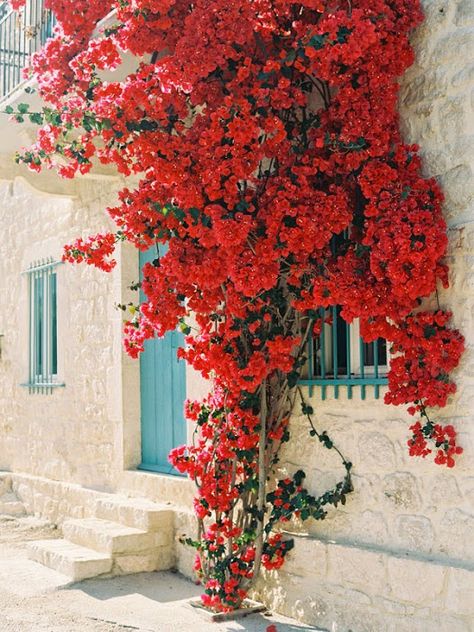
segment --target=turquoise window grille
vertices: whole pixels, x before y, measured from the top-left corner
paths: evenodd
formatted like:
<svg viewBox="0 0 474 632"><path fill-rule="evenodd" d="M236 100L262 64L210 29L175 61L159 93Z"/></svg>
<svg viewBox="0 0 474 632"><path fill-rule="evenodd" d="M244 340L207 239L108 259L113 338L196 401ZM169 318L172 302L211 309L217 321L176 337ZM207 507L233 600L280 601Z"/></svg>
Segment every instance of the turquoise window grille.
<svg viewBox="0 0 474 632"><path fill-rule="evenodd" d="M386 342L383 338L367 344L360 336L358 320L349 325L340 316L340 307L335 306L321 311L321 316L324 322L320 334L310 337L307 347L307 354L308 358L306 374L299 384L308 386L311 397L315 387L319 387L321 391L321 396L324 401L331 393L337 400L341 389L346 389L347 397L351 400L355 388L359 390L361 399L366 399L367 393L373 389L374 399L380 398L380 387L387 384L387 377L389 356Z"/></svg>
<svg viewBox="0 0 474 632"><path fill-rule="evenodd" d="M58 263L50 259L33 263L26 272L28 280L29 310L29 372L27 386L31 392L40 393L51 393L54 387L65 386L58 379L58 329L57 306L57 277L56 270Z"/></svg>

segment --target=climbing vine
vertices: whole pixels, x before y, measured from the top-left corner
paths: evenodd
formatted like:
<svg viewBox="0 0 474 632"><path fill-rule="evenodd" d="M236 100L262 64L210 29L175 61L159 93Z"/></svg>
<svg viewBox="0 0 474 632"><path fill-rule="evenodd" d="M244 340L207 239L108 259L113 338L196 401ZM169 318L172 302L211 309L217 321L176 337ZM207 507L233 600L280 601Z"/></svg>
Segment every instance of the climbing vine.
<svg viewBox="0 0 474 632"><path fill-rule="evenodd" d="M132 312L125 326L127 352L137 357L146 339L180 327L187 337L180 355L212 383L206 401L186 403L186 417L195 424L194 444L172 450L172 464L196 482L195 510L200 526L198 539L188 543L197 549L196 569L204 585L203 603L217 611L238 607L261 568L279 568L293 543L282 536L280 525L291 518L324 519L328 506L343 503L351 488L351 465L313 421L314 411L297 385L306 363L307 339L322 329L321 309L338 304L347 323L358 317L364 341L386 338L393 347L386 403L410 406L408 412L416 417L408 443L410 454L424 457L436 450L435 462L451 467L460 451L453 426L433 423L426 409L443 406L455 388L450 376L463 351L463 337L449 325L450 314L441 310L421 311L421 300L448 283L446 226L441 213L442 194L435 180L422 178L417 146L402 143L397 112L398 78L414 60L407 36L422 18L418 0L87 0L48 0L59 21L56 34L32 60L30 70L48 107L32 113L26 105L11 115L41 125L36 144L17 158L36 170L55 166L64 178L89 172L95 161L114 165L124 176L139 175L137 186L122 189L117 206L107 210L118 226L115 234L96 235L66 247L65 259L112 269L115 244L125 239L141 250L156 247L156 259L144 266L141 288L148 299ZM310 434L342 458L341 482L317 499L304 487L304 471L280 481L274 477L280 446L289 439L289 419L296 406L308 418ZM117 79L123 52L138 56L136 69ZM98 21L112 10L116 12L97 28Z"/></svg>

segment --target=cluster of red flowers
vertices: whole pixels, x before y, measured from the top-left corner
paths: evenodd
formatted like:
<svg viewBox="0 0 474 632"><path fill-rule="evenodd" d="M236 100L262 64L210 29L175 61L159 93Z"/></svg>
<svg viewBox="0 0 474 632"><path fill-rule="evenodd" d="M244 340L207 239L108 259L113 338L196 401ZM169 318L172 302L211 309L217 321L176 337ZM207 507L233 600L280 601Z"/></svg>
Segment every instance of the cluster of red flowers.
<svg viewBox="0 0 474 632"><path fill-rule="evenodd" d="M116 261L110 258L115 249L116 236L110 232L105 234L98 234L85 239L79 238L72 244L65 247L63 257L63 261L78 263L84 261L89 265L93 265L104 271L109 272L115 267Z"/></svg>
<svg viewBox="0 0 474 632"><path fill-rule="evenodd" d="M419 312L406 318L392 334L393 345L392 350L396 355L391 361L389 377L389 390L384 398L387 404L407 404L415 402L409 409L410 415L427 407L445 407L449 395L455 392L455 385L448 375L458 364L464 348L464 340L458 331L449 328L447 324L451 316L449 312L438 311L432 312Z"/></svg>
<svg viewBox="0 0 474 632"><path fill-rule="evenodd" d="M419 420L409 428L414 432L412 438L408 441L409 451L410 455L425 457L433 452L428 446L427 440L431 440L435 445L437 452L434 460L436 464L445 465L450 468L454 467L455 463L454 456L463 452L462 447L456 445L456 431L452 425L443 426L439 424L434 424L428 420L423 426Z"/></svg>
<svg viewBox="0 0 474 632"><path fill-rule="evenodd" d="M283 536L280 532L276 534L271 535L266 542L264 548L264 552L262 556L262 563L265 568L269 570L279 569L284 564L284 558L291 545L291 541L287 541L283 540Z"/></svg>
<svg viewBox="0 0 474 632"><path fill-rule="evenodd" d="M195 445L176 449L170 457L176 468L196 481L199 490L194 506L205 527L197 545L206 594L205 603L214 609L229 609L240 603L257 562L259 525L266 519L255 503L259 481L258 455L262 425L261 392L286 379L290 390L302 369L303 329L321 326L314 316L322 306L339 305L347 322L359 317L364 339L388 338L394 348L387 403L414 405L414 413L445 404L454 387L448 375L458 363L463 346L461 334L448 328L448 313L416 313L422 299L446 282L446 227L441 214L442 195L435 180L422 178L416 147L402 144L397 111L398 78L414 59L407 35L422 19L419 0L115 0L109 1L49 0L60 21L55 38L31 62L41 93L55 112L53 125L41 133L36 146L22 157L32 168L57 162L64 177L89 170L94 156L104 164L114 164L122 174L140 176L136 189L123 189L117 206L108 210L123 237L141 249L167 243L167 252L144 267L142 288L147 298L138 315L126 325L127 351L136 357L146 339L181 326L190 332L188 316L198 331L187 337L182 356L215 385L207 402L188 404L186 413L198 425ZM428 439L439 449L434 461L451 466L456 449L452 427L415 428L410 453L426 456ZM95 237L89 242L80 241L67 248L65 257L110 268L114 237ZM287 502L278 490L268 500L282 519L292 512L324 518L321 502L295 489L296 504ZM269 463L287 437L288 412L268 407L265 440ZM289 545L265 531L262 562L269 568L279 567ZM135 70L122 79L113 76L121 51L141 56ZM92 34L99 19L114 7L116 15L95 40ZM344 502L347 484L330 495L332 503Z"/></svg>

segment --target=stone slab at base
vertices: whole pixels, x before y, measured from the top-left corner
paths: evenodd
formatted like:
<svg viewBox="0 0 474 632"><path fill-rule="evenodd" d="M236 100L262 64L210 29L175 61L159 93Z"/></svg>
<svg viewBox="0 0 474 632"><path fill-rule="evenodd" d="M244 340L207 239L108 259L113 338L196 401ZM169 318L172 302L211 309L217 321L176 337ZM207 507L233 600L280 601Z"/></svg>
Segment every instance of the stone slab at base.
<svg viewBox="0 0 474 632"><path fill-rule="evenodd" d="M75 581L81 581L85 579L107 574L111 572L113 562L112 557L72 543L66 540L59 539L57 540L40 540L30 542L27 547L28 555L30 560L37 562L70 578Z"/></svg>
<svg viewBox="0 0 474 632"><path fill-rule="evenodd" d="M201 613L209 620L214 622L218 622L242 618L255 613L267 611L267 607L260 603L245 598L241 608L228 612L217 613L210 611L204 606L200 600L194 600L189 602L190 606L196 609Z"/></svg>

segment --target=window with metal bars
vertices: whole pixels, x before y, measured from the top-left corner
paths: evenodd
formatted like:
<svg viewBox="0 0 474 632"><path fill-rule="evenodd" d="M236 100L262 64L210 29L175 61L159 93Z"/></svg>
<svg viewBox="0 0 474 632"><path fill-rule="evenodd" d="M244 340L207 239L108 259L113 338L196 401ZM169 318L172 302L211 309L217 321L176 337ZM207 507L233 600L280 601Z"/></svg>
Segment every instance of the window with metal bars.
<svg viewBox="0 0 474 632"><path fill-rule="evenodd" d="M52 36L55 23L55 19L51 10L46 8L45 0L27 0L19 10L13 10L8 2L0 1L0 100L7 96L24 81L23 74L23 69L28 65L28 61L32 54L41 49L47 39Z"/></svg>
<svg viewBox="0 0 474 632"><path fill-rule="evenodd" d="M306 375L299 383L309 386L311 396L315 386L321 387L322 399L327 399L329 387L332 391L333 396L337 399L341 388L346 389L348 399L352 398L354 388L360 389L360 395L363 400L367 397L368 386L377 400L380 395L380 387L387 384L387 378L389 355L386 341L382 338L370 343L364 342L359 333L359 324L357 320L350 324L346 323L340 315L341 307L332 307L321 312L323 322L321 333L310 338L307 350L308 361Z"/></svg>
<svg viewBox="0 0 474 632"><path fill-rule="evenodd" d="M57 308L57 279L56 268L59 263L49 259L33 263L27 271L29 300L29 370L28 381L25 385L33 392L50 393L54 387L65 385L58 380L58 341Z"/></svg>

